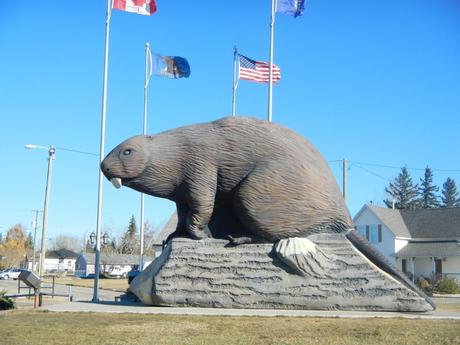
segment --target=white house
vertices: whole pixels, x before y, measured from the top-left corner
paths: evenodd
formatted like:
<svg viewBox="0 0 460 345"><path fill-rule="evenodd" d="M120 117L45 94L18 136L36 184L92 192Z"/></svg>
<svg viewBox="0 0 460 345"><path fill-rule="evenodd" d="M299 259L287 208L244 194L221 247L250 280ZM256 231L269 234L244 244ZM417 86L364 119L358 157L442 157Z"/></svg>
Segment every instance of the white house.
<svg viewBox="0 0 460 345"><path fill-rule="evenodd" d="M460 281L460 208L442 208L411 210L404 210L390 209L366 204L354 217L354 222L358 231L365 237L392 262L401 270L416 279L420 277L431 278L434 274L451 276Z"/></svg>
<svg viewBox="0 0 460 345"><path fill-rule="evenodd" d="M74 272L75 268L75 263L77 258L79 254L70 250L66 249L55 250L49 251L45 253L44 268L44 272L52 272L50 271L59 272ZM40 260L40 255L36 253L36 265L35 269L32 269L33 262L31 258L26 258L26 268L30 270L38 271L38 267Z"/></svg>
<svg viewBox="0 0 460 345"><path fill-rule="evenodd" d="M139 264L139 255L115 254L109 254L101 253L100 260L100 270L101 274L105 274L109 272L114 269L119 269L127 272ZM78 257L76 261L75 268L75 275L81 277L87 277L95 274L95 253L81 253ZM148 257L144 257L144 268L152 262L152 258Z"/></svg>

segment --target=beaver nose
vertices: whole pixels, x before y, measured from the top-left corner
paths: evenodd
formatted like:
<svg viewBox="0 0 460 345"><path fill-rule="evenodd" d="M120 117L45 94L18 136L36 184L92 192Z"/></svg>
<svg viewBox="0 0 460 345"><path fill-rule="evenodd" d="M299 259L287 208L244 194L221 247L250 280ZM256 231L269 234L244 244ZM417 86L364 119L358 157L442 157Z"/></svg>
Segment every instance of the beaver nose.
<svg viewBox="0 0 460 345"><path fill-rule="evenodd" d="M110 172L110 169L105 160L101 163L101 168L102 172L106 175Z"/></svg>

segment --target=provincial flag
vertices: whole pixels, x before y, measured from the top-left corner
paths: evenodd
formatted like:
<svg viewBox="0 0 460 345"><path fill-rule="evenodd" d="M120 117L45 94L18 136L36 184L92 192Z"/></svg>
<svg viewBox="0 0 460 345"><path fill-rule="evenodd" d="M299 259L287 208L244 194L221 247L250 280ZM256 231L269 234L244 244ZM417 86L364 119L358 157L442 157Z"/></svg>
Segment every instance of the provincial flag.
<svg viewBox="0 0 460 345"><path fill-rule="evenodd" d="M276 0L276 12L284 13L295 17L303 15L305 0Z"/></svg>
<svg viewBox="0 0 460 345"><path fill-rule="evenodd" d="M145 15L151 15L156 12L156 5L154 0L113 0L113 8L118 10Z"/></svg>
<svg viewBox="0 0 460 345"><path fill-rule="evenodd" d="M269 64L265 62L256 61L239 54L239 79L257 82L264 83L269 83ZM280 69L277 65L273 64L272 67L272 79L274 83L278 82L281 78L281 73Z"/></svg>
<svg viewBox="0 0 460 345"><path fill-rule="evenodd" d="M188 78L191 73L190 67L188 61L184 58L176 56L164 56L157 54L153 54L151 59L152 67L152 74L158 76L173 78L175 79L180 78Z"/></svg>

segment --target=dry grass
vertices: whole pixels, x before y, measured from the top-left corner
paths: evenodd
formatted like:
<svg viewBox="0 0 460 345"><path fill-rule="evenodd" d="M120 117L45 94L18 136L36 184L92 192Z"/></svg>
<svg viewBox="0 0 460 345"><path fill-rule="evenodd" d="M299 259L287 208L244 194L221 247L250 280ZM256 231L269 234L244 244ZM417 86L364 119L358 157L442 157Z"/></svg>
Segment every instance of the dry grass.
<svg viewBox="0 0 460 345"><path fill-rule="evenodd" d="M184 316L128 314L60 313L49 313L33 311L13 311L0 316L0 340L3 345L69 344L165 344L169 345L184 344L240 344L269 345L300 344L304 345L315 344L371 344L375 345L398 344L449 345L460 344L460 321L442 320L444 321L396 319L346 319L302 318L224 317Z"/></svg>
<svg viewBox="0 0 460 345"><path fill-rule="evenodd" d="M99 281L99 287L103 289L109 289L122 292L125 292L128 287L128 282L126 278L114 279L108 279L100 278ZM61 278L56 278L55 281L56 284L60 284L76 286L84 287L93 288L94 284L94 279L81 279L73 277L63 277ZM53 283L51 278L45 278L45 283L49 284Z"/></svg>
<svg viewBox="0 0 460 345"><path fill-rule="evenodd" d="M438 311L442 311L443 310L448 311L452 311L459 312L460 314L460 303L446 303L444 304L437 304L436 306Z"/></svg>

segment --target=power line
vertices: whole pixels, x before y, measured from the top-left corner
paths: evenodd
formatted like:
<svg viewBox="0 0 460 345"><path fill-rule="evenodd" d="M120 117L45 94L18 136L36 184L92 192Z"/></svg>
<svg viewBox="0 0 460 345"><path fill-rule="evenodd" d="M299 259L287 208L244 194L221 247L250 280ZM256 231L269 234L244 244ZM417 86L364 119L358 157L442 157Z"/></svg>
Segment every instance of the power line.
<svg viewBox="0 0 460 345"><path fill-rule="evenodd" d="M370 170L359 165L356 162L352 165L363 170L381 179L385 181L388 181L389 179L382 176Z"/></svg>
<svg viewBox="0 0 460 345"><path fill-rule="evenodd" d="M379 164L363 162L352 161L348 161L355 164L359 164L361 165L378 167L382 168L397 169L401 169L402 166L396 166ZM460 169L433 169L435 168L431 169L434 173L436 171L441 172L460 172ZM426 168L408 167L406 168L410 170L415 170L424 171L425 169Z"/></svg>
<svg viewBox="0 0 460 345"><path fill-rule="evenodd" d="M71 149L64 148L60 147L56 147L56 149L66 151L77 153L89 155L96 156L97 156L99 155L94 153L83 151L82 151Z"/></svg>

